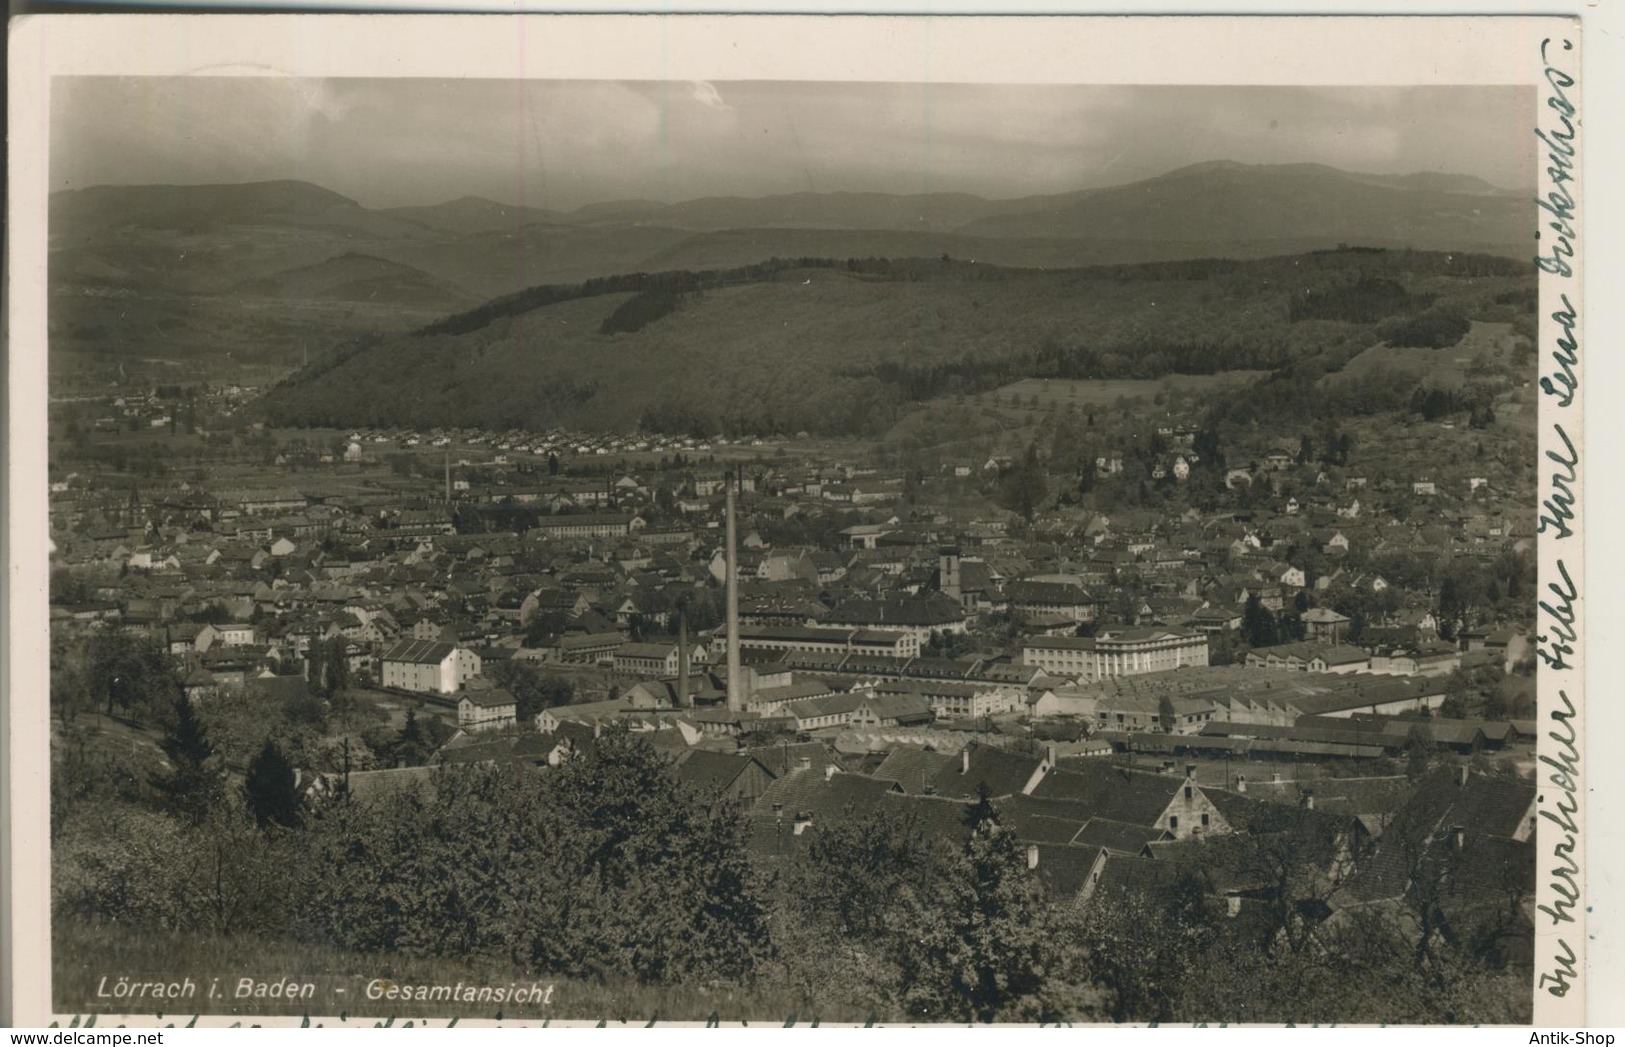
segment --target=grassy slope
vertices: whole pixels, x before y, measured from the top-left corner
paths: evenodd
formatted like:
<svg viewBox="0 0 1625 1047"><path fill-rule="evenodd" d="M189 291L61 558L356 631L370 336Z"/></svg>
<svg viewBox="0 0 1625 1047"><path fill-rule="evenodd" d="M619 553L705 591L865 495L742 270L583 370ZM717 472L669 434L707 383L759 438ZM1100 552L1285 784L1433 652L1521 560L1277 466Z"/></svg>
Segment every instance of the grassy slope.
<svg viewBox="0 0 1625 1047"><path fill-rule="evenodd" d="M49 303L50 347L54 367L78 357L124 360L147 358L182 361L189 370L176 378L205 376L189 369L215 367L227 353L238 361L257 361L285 365L298 363L307 349L313 359L337 343L370 332L406 332L444 314L444 309L436 303L383 301L286 300L233 296L139 293L121 297L91 297L74 294L53 294Z"/></svg>
<svg viewBox="0 0 1625 1047"><path fill-rule="evenodd" d="M1441 387L1459 387L1467 381L1467 368L1475 358L1485 356L1493 360L1506 361L1514 335L1510 323L1474 322L1468 333L1456 345L1441 349L1392 347L1384 344L1376 344L1363 351L1346 365L1339 374L1322 377L1322 384L1343 381L1357 381L1378 369L1403 371L1421 383Z"/></svg>
<svg viewBox="0 0 1625 1047"><path fill-rule="evenodd" d="M89 762L122 765L142 778L161 770L166 761L159 744L162 734L153 727L138 727L127 721L106 717L99 710L80 714L69 728L64 728L59 719L53 718L50 725L54 752L68 745L81 746Z"/></svg>
<svg viewBox="0 0 1625 1047"><path fill-rule="evenodd" d="M398 303L416 303L425 308L436 308L448 311L477 304L469 294L420 270L370 255L347 253L311 266L297 267L239 285L233 292L240 295L297 301L301 300Z"/></svg>

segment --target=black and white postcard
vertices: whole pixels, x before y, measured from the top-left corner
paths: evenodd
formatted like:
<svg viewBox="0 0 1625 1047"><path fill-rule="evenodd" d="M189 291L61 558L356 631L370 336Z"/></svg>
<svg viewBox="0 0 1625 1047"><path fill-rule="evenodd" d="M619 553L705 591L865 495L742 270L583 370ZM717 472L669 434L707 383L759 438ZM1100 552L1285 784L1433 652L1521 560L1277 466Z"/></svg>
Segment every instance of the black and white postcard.
<svg viewBox="0 0 1625 1047"><path fill-rule="evenodd" d="M1586 1013L1581 124L1581 25L1563 18L288 17L48 16L13 32L7 637L11 996L20 1025L580 1023L1583 1025Z"/></svg>

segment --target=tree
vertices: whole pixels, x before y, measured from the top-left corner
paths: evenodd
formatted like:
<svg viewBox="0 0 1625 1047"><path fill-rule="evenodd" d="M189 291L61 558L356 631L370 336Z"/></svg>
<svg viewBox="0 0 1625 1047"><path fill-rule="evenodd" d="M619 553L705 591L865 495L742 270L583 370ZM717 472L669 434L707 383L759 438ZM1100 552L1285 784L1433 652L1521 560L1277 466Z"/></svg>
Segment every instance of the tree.
<svg viewBox="0 0 1625 1047"><path fill-rule="evenodd" d="M415 709L408 709L394 752L396 759L408 766L421 766L425 761L431 747L417 718Z"/></svg>
<svg viewBox="0 0 1625 1047"><path fill-rule="evenodd" d="M1036 442L1029 444L1021 460L1001 477L999 489L999 502L1005 508L1017 513L1027 522L1031 522L1048 493L1048 479L1046 470L1039 458Z"/></svg>
<svg viewBox="0 0 1625 1047"><path fill-rule="evenodd" d="M516 700L518 722L522 724L530 723L539 711L570 704L574 697L574 687L568 679L549 673L545 673L523 662L510 659L490 663L486 673L493 681L513 694Z"/></svg>
<svg viewBox="0 0 1625 1047"><path fill-rule="evenodd" d="M797 921L825 924L833 936L861 942L880 942L896 927L900 901L934 884L940 856L916 820L882 809L840 819L819 828L803 859L788 874L789 887L785 895Z"/></svg>
<svg viewBox="0 0 1625 1047"><path fill-rule="evenodd" d="M326 640L312 644L307 653L306 674L313 692L329 700L352 684L352 675L349 662L348 642L342 637L333 637Z"/></svg>
<svg viewBox="0 0 1625 1047"><path fill-rule="evenodd" d="M70 659L58 656L53 658L50 673L50 704L65 726L71 725L78 714L86 710L88 702L88 689L83 670L77 657Z"/></svg>
<svg viewBox="0 0 1625 1047"><path fill-rule="evenodd" d="M1331 912L1331 901L1341 890L1352 859L1364 857L1351 852L1356 835L1350 823L1303 807L1261 805L1245 827L1246 831L1224 841L1236 849L1236 866L1249 881L1265 888L1258 904L1260 945L1267 947L1280 941L1295 955L1305 954L1316 942L1320 924Z"/></svg>
<svg viewBox="0 0 1625 1047"><path fill-rule="evenodd" d="M1453 575L1446 575L1440 585L1438 603L1439 631L1443 639L1450 640L1454 639L1456 625L1466 611L1465 603L1462 598L1457 580Z"/></svg>
<svg viewBox="0 0 1625 1047"><path fill-rule="evenodd" d="M1259 596L1255 593L1248 596L1244 609L1241 628L1242 634L1249 646L1254 648L1274 645L1278 640L1276 620L1273 614L1267 609L1263 607Z"/></svg>
<svg viewBox="0 0 1625 1047"><path fill-rule="evenodd" d="M243 790L243 798L248 811L262 831L274 825L286 828L298 828L302 823L301 798L297 788L294 768L275 741L267 738L260 752L248 767Z"/></svg>
<svg viewBox="0 0 1625 1047"><path fill-rule="evenodd" d="M57 568L51 571L49 579L49 599L51 604L71 605L87 602L92 594L91 586L82 578L65 568Z"/></svg>
<svg viewBox="0 0 1625 1047"><path fill-rule="evenodd" d="M1290 611L1283 610L1275 616L1276 621L1275 634L1279 640L1291 642L1300 641L1306 637L1306 628L1300 612L1295 609Z"/></svg>
<svg viewBox="0 0 1625 1047"><path fill-rule="evenodd" d="M224 799L224 773L215 757L215 747L209 739L204 725L186 694L177 687L172 709L172 718L160 746L168 759L168 768L152 776L152 784L159 792L167 809L181 818L199 823Z"/></svg>
<svg viewBox="0 0 1625 1047"><path fill-rule="evenodd" d="M909 1013L920 1020L983 1021L1040 1017L1044 1013L1040 994L1059 947L1052 925L1052 911L1013 831L1000 824L984 792L981 803L972 809L973 826L969 838L946 872L935 896L914 918L914 926L900 940L899 968L903 971L902 998Z"/></svg>
<svg viewBox="0 0 1625 1047"><path fill-rule="evenodd" d="M141 714L167 709L180 685L168 655L156 641L135 636L121 628L95 632L89 641L86 654L88 683L93 700L104 701L107 715L112 716L115 709Z"/></svg>
<svg viewBox="0 0 1625 1047"><path fill-rule="evenodd" d="M622 728L611 728L582 752L546 775L515 775L506 767L452 767L438 769L433 790L403 794L386 804L336 804L307 826L313 881L306 890L308 931L346 948L440 956L502 955L521 965L574 977L611 977L683 985L749 976L766 942L766 908L745 853L745 822L734 806L696 795L675 781L667 761L649 743Z"/></svg>
<svg viewBox="0 0 1625 1047"><path fill-rule="evenodd" d="M1410 727L1407 733L1405 747L1407 775L1414 780L1429 769L1435 748L1435 740L1432 732L1426 723L1417 722Z"/></svg>
<svg viewBox="0 0 1625 1047"><path fill-rule="evenodd" d="M1078 935L1086 951L1093 980L1106 992L1105 1015L1114 1021L1165 1021L1173 1018L1175 1002L1192 974L1201 969L1201 955L1213 932L1213 919L1204 903L1211 890L1197 869L1183 869L1172 884L1159 888L1148 885L1097 889L1084 909Z"/></svg>
<svg viewBox="0 0 1625 1047"><path fill-rule="evenodd" d="M547 611L536 615L525 628L525 644L529 647L543 647L554 641L568 627L569 619L567 615L556 611Z"/></svg>

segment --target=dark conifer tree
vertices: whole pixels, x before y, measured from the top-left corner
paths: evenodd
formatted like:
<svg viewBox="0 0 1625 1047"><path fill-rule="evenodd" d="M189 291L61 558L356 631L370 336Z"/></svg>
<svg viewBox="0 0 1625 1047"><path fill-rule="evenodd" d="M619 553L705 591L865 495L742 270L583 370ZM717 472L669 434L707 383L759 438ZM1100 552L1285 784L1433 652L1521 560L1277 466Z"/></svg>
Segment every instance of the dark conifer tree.
<svg viewBox="0 0 1625 1047"><path fill-rule="evenodd" d="M302 823L301 805L294 768L276 743L268 738L248 769L243 790L244 804L262 830L274 825L286 828L298 828Z"/></svg>
<svg viewBox="0 0 1625 1047"><path fill-rule="evenodd" d="M200 821L224 799L224 777L203 723L186 694L177 689L172 721L161 744L169 764L165 770L153 776L152 783L162 797L165 806L173 813L188 820Z"/></svg>

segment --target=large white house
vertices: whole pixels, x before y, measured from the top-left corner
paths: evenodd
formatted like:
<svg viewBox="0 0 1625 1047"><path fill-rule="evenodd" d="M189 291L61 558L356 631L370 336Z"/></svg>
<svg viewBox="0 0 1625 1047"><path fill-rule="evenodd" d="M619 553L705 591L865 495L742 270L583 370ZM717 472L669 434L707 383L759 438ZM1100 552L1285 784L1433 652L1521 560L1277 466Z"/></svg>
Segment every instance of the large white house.
<svg viewBox="0 0 1625 1047"><path fill-rule="evenodd" d="M445 694L455 693L481 674L481 659L474 651L449 643L415 639L403 639L390 648L380 659L380 681L383 686L423 693L431 692Z"/></svg>

